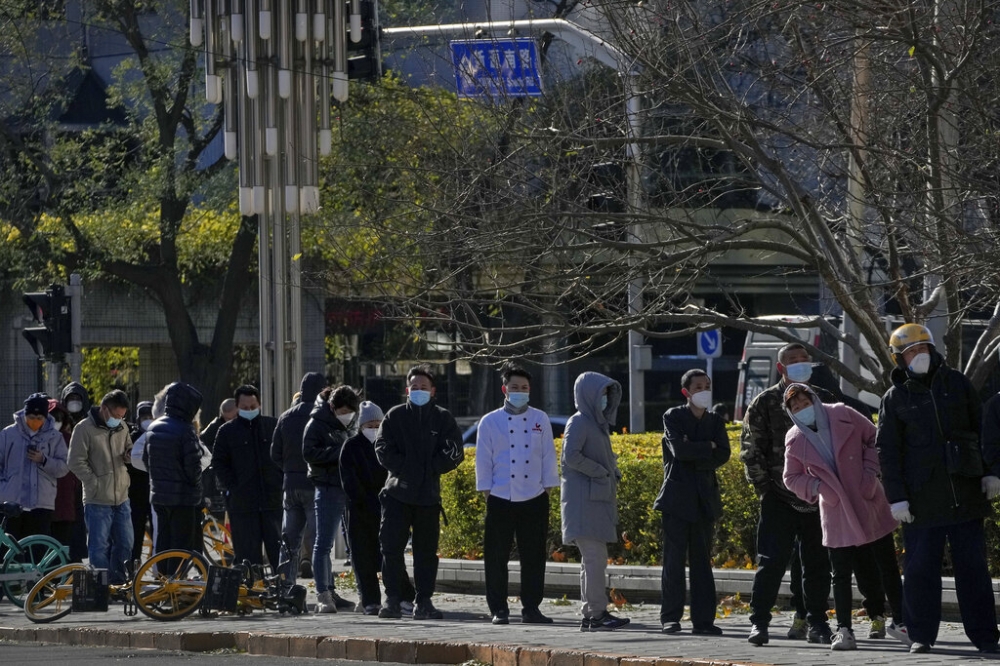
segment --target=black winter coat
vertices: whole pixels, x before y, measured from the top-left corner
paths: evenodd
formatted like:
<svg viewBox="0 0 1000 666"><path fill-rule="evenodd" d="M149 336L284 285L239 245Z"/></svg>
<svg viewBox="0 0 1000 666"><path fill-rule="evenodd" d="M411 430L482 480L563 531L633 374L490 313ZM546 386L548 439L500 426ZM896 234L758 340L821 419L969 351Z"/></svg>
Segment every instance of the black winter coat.
<svg viewBox="0 0 1000 666"><path fill-rule="evenodd" d="M907 501L916 526L927 527L954 524L984 517L989 514L989 504L981 489L981 479L949 474L946 462L945 444L950 436L978 436L982 421L980 400L970 381L960 372L945 365L941 356L935 350L932 354L932 369L926 376L918 379L910 377L906 371L897 368L891 373L892 385L884 396L879 414L876 444L879 454L883 484L889 503Z"/></svg>
<svg viewBox="0 0 1000 666"><path fill-rule="evenodd" d="M381 466L375 453L374 444L362 433L351 438L343 445L340 455L340 477L351 511L361 511L379 515L381 508L378 494L385 485L389 473Z"/></svg>
<svg viewBox="0 0 1000 666"><path fill-rule="evenodd" d="M311 417L305 428L302 447L302 455L308 466L309 471L308 476L314 483L340 487L339 461L342 447L350 437L350 432L339 420L327 403L323 402L314 406L311 412Z"/></svg>
<svg viewBox="0 0 1000 666"><path fill-rule="evenodd" d="M219 427L212 458L212 464L219 485L226 494L227 507L230 513L243 513L264 510L280 510L282 506L282 472L270 459L270 445L276 425L276 418L259 415L251 421L239 416Z"/></svg>
<svg viewBox="0 0 1000 666"><path fill-rule="evenodd" d="M669 409L663 416L664 432L662 447L664 478L659 494L654 503L654 509L689 522L718 519L722 513L720 489L715 470L730 460L731 450L722 418L707 410L700 419L696 418L688 406L684 405ZM716 448L711 448L714 441Z"/></svg>
<svg viewBox="0 0 1000 666"><path fill-rule="evenodd" d="M154 421L148 429L143 459L149 473L150 501L153 505L168 506L198 506L203 502L201 460L202 452L197 431L192 424L202 402L202 396L195 388L183 383L173 383L167 389L165 399L165 416Z"/></svg>
<svg viewBox="0 0 1000 666"><path fill-rule="evenodd" d="M981 434L981 438L986 474L1000 477L1000 394L995 394L984 404Z"/></svg>
<svg viewBox="0 0 1000 666"><path fill-rule="evenodd" d="M388 478L383 492L403 503L426 506L441 505L440 476L458 467L464 456L462 433L450 412L432 402L418 408L408 401L389 410L382 423L375 444L376 457L388 473Z"/></svg>
<svg viewBox="0 0 1000 666"><path fill-rule="evenodd" d="M273 462L284 471L284 491L310 489L314 486L308 478L308 466L302 454L304 432L318 394L326 385L325 377L318 373L307 373L303 378L300 385L300 395L296 402L278 418L271 445L270 454Z"/></svg>

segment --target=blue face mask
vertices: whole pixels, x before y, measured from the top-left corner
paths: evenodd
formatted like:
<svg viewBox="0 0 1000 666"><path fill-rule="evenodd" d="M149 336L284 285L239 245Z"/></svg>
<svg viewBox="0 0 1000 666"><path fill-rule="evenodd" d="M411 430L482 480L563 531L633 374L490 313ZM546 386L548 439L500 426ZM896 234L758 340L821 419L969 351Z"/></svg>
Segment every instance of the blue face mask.
<svg viewBox="0 0 1000 666"><path fill-rule="evenodd" d="M786 373L789 381L796 383L805 383L811 378L812 370L812 362L801 362L792 364L786 367Z"/></svg>
<svg viewBox="0 0 1000 666"><path fill-rule="evenodd" d="M258 408L253 410L239 410L239 416L249 421L251 421L259 415L260 411Z"/></svg>
<svg viewBox="0 0 1000 666"><path fill-rule="evenodd" d="M431 395L429 391L411 389L409 392L409 399L412 404L416 406L421 406L425 405L429 402Z"/></svg>
<svg viewBox="0 0 1000 666"><path fill-rule="evenodd" d="M794 415L797 420L807 427L811 427L815 425L816 419L815 407L811 404L810 406L802 409Z"/></svg>
<svg viewBox="0 0 1000 666"><path fill-rule="evenodd" d="M105 420L106 425L110 429L115 429L121 425L121 419L110 417Z"/></svg>
<svg viewBox="0 0 1000 666"><path fill-rule="evenodd" d="M529 401L530 395L528 392L509 392L507 395L507 401L515 408L521 408L527 405Z"/></svg>
<svg viewBox="0 0 1000 666"><path fill-rule="evenodd" d="M608 394L602 394L600 399L599 406L600 411L603 412L607 409L608 405Z"/></svg>

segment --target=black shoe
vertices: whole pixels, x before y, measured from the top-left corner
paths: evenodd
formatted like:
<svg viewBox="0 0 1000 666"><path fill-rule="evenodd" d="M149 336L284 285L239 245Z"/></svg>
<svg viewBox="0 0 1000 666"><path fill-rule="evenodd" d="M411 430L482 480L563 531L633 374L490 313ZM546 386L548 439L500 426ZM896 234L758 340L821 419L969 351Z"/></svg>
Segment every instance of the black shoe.
<svg viewBox="0 0 1000 666"><path fill-rule="evenodd" d="M430 619L434 620L443 619L444 615L441 611L435 608L429 600L424 602L419 602L415 605L412 616L414 620L425 620Z"/></svg>
<svg viewBox="0 0 1000 666"><path fill-rule="evenodd" d="M355 606L355 603L345 599L341 597L335 592L331 590L331 592L334 602L335 607L339 610L353 610Z"/></svg>
<svg viewBox="0 0 1000 666"><path fill-rule="evenodd" d="M305 579L309 579L313 578L313 574L312 570L311 563L307 561L301 561L299 568L299 577Z"/></svg>
<svg viewBox="0 0 1000 666"><path fill-rule="evenodd" d="M719 627L715 625L706 625L693 628L691 633L694 635L700 635L719 636L723 634L723 630Z"/></svg>
<svg viewBox="0 0 1000 666"><path fill-rule="evenodd" d="M680 623L676 622L663 622L661 626L661 632L665 634L671 634L680 633L682 629Z"/></svg>
<svg viewBox="0 0 1000 666"><path fill-rule="evenodd" d="M832 641L832 631L828 625L824 623L810 627L807 637L807 642L814 644L830 644Z"/></svg>
<svg viewBox="0 0 1000 666"><path fill-rule="evenodd" d="M614 631L627 625L631 622L629 618L619 618L605 611L601 616L591 619L591 631Z"/></svg>
<svg viewBox="0 0 1000 666"><path fill-rule="evenodd" d="M494 614L492 618L492 625L509 625L509 611L505 610L501 610Z"/></svg>
<svg viewBox="0 0 1000 666"><path fill-rule="evenodd" d="M402 613L399 604L386 604L378 611L378 617L382 619L398 619L402 618Z"/></svg>
<svg viewBox="0 0 1000 666"><path fill-rule="evenodd" d="M524 608L521 612L521 620L522 624L553 624L553 619L544 615L536 608Z"/></svg>
<svg viewBox="0 0 1000 666"><path fill-rule="evenodd" d="M762 646L769 642L768 625L763 625L753 624L749 635L747 639L747 642L753 645Z"/></svg>
<svg viewBox="0 0 1000 666"><path fill-rule="evenodd" d="M593 621L589 618L584 618L581 622L580 629L581 632L588 632L593 631L593 625L592 627Z"/></svg>
<svg viewBox="0 0 1000 666"><path fill-rule="evenodd" d="M989 654L995 654L1000 652L1000 646L996 643L988 643L978 647L980 653Z"/></svg>

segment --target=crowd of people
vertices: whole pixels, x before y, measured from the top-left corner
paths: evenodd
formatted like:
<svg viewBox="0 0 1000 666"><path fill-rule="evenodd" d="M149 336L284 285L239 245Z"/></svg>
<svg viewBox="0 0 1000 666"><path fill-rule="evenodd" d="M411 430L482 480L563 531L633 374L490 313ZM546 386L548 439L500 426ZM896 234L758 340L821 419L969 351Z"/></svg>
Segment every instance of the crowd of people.
<svg viewBox="0 0 1000 666"><path fill-rule="evenodd" d="M452 414L435 401L435 378L428 366L416 366L406 375L406 401L385 412L347 385L328 386L322 374L306 373L289 409L276 418L261 414L259 389L245 384L220 405L218 416L199 432L202 397L194 387L177 381L138 406L130 429L128 396L115 389L93 406L80 383L68 384L58 400L33 393L0 436L0 500L20 503L26 510L7 525L13 535L50 534L69 546L72 559L108 570L111 583L124 581L127 563L138 559L145 531L152 533L154 550L201 549L201 511L206 502L229 517L235 562L270 563L287 581L314 576L320 614L355 606L334 591L330 553L343 520L359 593L358 612L383 618L441 619L444 614L433 605L442 504L440 479L464 460L462 435ZM795 618L786 638L826 644L836 651L858 649L852 625L852 576L856 578L870 622L868 639L892 636L922 654L934 645L941 618L941 577L945 543L949 545L965 632L980 652L997 653L998 632L983 529L991 500L1000 495L1000 395L982 405L968 378L945 363L926 327L907 323L889 338L895 367L875 424L866 406L811 385L812 359L804 344L788 343L778 353L779 381L752 400L742 425L740 459L760 500L756 568L750 604L750 645L768 644L771 612L789 566ZM530 405L532 376L518 364L507 363L500 374L503 404L479 421L475 463L477 489L485 495L483 547L487 605L494 625L509 624L508 561L515 541L521 566L521 623L552 623L542 612L550 488L560 487L562 540L580 550L581 631L614 631L630 621L611 614L605 585L609 543L619 541L617 491L622 476L609 438L623 393L618 382L597 372L583 372L574 383L575 414L568 420L559 461L547 413ZM663 414L663 483L654 505L662 517L661 631L678 634L688 600L692 634L716 637L716 593L710 557L715 523L723 513L717 470L731 458L724 417L713 408L711 377L694 368L680 378L685 403ZM905 555L902 579L893 534L901 524ZM832 588L837 628L831 629L827 613ZM412 581L403 560L408 543L412 549Z"/></svg>

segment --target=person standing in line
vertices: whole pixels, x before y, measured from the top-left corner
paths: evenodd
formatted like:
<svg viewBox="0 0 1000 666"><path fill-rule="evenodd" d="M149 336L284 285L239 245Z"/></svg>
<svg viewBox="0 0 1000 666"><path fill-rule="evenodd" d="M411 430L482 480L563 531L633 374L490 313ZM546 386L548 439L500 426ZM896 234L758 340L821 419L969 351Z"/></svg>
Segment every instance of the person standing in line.
<svg viewBox="0 0 1000 666"><path fill-rule="evenodd" d="M386 590L386 601L378 616L384 619L396 619L402 616L401 604L406 573L404 552L412 530L412 554L416 597L412 616L414 620L443 619L443 613L432 604L438 564L437 550L440 533L441 500L440 476L458 467L464 457L461 432L450 412L434 402L434 378L427 365L413 367L407 374L407 403L390 408L379 430L375 445L377 460L388 472L386 484L380 495L382 514L379 537L383 556L383 580Z"/></svg>
<svg viewBox="0 0 1000 666"><path fill-rule="evenodd" d="M532 378L529 372L520 366L509 363L501 371L502 391L505 397L503 406L484 416L479 422L475 453L477 488L487 497L484 531L484 561L487 603L495 625L509 624L508 591L508 562L515 537L521 565L521 623L546 624L553 621L541 613L539 606L543 598L549 511L548 490L560 484L551 425L546 413L529 405Z"/></svg>
<svg viewBox="0 0 1000 666"><path fill-rule="evenodd" d="M312 557L313 571L318 599L317 613L335 613L340 609L349 609L355 605L339 597L333 588L331 553L346 505L346 497L339 474L339 460L342 447L349 438L357 415L359 399L357 394L351 386L342 385L320 395L329 396L314 405L303 436L302 457L308 465L309 476L315 488L314 495L316 534Z"/></svg>
<svg viewBox="0 0 1000 666"><path fill-rule="evenodd" d="M79 562L88 557L88 544L87 531L83 501L83 485L78 478L74 498L74 511L75 519L71 527L70 542L70 561ZM88 415L91 405L91 400L88 392L79 382L69 382L60 393L60 399L61 405L69 414L68 426L71 432L76 425Z"/></svg>
<svg viewBox="0 0 1000 666"><path fill-rule="evenodd" d="M561 517L563 542L577 545L581 555L581 593L583 618L580 631L612 631L629 624L630 619L617 617L608 612L608 597L606 589L607 543L618 541L617 486L621 477L616 456L611 447L610 434L621 398L621 388L618 382L596 372L584 372L575 379L574 392L576 411L570 418L565 428L561 461Z"/></svg>
<svg viewBox="0 0 1000 666"><path fill-rule="evenodd" d="M133 539L130 504L128 498L129 478L125 463L131 452L131 442L123 420L128 413L129 403L126 394L120 390L113 390L103 397L99 406L90 408L88 415L75 426L71 439L69 453L69 468L83 483L84 514L88 533L88 553L91 567L109 570L109 583L120 584L126 580L126 566L132 553Z"/></svg>
<svg viewBox="0 0 1000 666"><path fill-rule="evenodd" d="M51 535L65 546L70 547L72 540L72 531L77 518L75 498L78 492L82 494L82 487L78 479L68 468L68 451L69 443L72 432L72 421L69 414L58 400L49 398L49 415L53 418L54 426L60 433L66 446L67 466L67 473L57 479L55 502L50 529Z"/></svg>
<svg viewBox="0 0 1000 666"><path fill-rule="evenodd" d="M716 470L729 460L731 453L724 420L709 410L712 404L711 378L702 369L694 369L686 371L681 379L682 393L688 403L668 410L663 417L664 428L663 447L664 480L653 507L662 514L663 538L663 565L661 583L661 629L664 634L680 633L685 599L685 561L690 566L690 612L693 634L718 636L724 632L714 623L717 600L711 560L711 552L715 521L722 515L721 495Z"/></svg>
<svg viewBox="0 0 1000 666"><path fill-rule="evenodd" d="M238 417L220 426L215 442L211 465L221 488L225 493L236 563L263 564L262 551L266 552L268 563L276 571L280 560L282 473L270 458L270 446L276 424L275 417L260 415L260 392L255 386L243 385L236 389L234 398L237 402Z"/></svg>
<svg viewBox="0 0 1000 666"><path fill-rule="evenodd" d="M297 574L302 573L304 577L312 577L311 557L315 531L315 486L308 476L308 466L303 457L303 436L318 395L327 385L325 377L319 373L311 372L305 374L300 383L300 390L291 407L279 416L272 440L270 454L273 462L281 468L284 473L282 538L289 551L289 561L282 573L289 584L294 583ZM309 550L306 554L307 543Z"/></svg>
<svg viewBox="0 0 1000 666"><path fill-rule="evenodd" d="M131 561L142 561L145 534L148 526L149 534L153 536L153 510L150 500L150 488L149 475L144 465L136 465L131 455L127 467L130 481L129 490L129 497L134 538ZM130 438L133 444L133 453L136 444L143 436L153 421L152 412L153 403L149 401L141 401L136 407L136 415L135 422L130 429ZM155 548L151 551L156 552Z"/></svg>
<svg viewBox="0 0 1000 666"><path fill-rule="evenodd" d="M0 431L0 502L18 503L22 508L22 514L8 518L7 531L17 539L32 535L50 535L57 490L57 480L68 472L66 443L49 414L49 396L36 392L25 400L23 408L13 415L13 423Z"/></svg>
<svg viewBox="0 0 1000 666"><path fill-rule="evenodd" d="M941 619L941 572L945 543L949 543L959 607L966 635L981 653L997 653L998 643L996 608L986 556L984 518L991 513L990 500L1000 494L1000 468L997 450L983 451L980 431L983 421L980 397L964 374L948 366L936 347L929 329L913 323L898 327L890 336L889 347L896 366L890 374L892 384L883 397L876 435L884 488L894 518L903 523L904 561L903 584L903 610L913 653L928 653L936 641Z"/></svg>
<svg viewBox="0 0 1000 666"><path fill-rule="evenodd" d="M220 404L218 414L199 434L200 441L211 455L214 451L215 441L220 427L225 423L230 422L239 415L235 399L226 397ZM202 484L208 508L215 518L221 521L225 519L225 497L217 481L214 469L210 467L203 472Z"/></svg>
<svg viewBox="0 0 1000 666"><path fill-rule="evenodd" d="M851 626L852 606L852 574L863 584L868 572L877 571L892 609L893 623L886 628L890 635L908 644L902 608L901 582L892 534L899 523L893 518L880 481L878 455L874 447L876 427L857 411L844 404L824 405L810 386L793 383L784 392L784 404L794 424L787 434L784 479L785 485L802 500L819 504L824 545L829 548L833 580L833 589L838 629L832 640L831 649L835 651L855 650L858 646ZM869 560L870 566L858 566L862 560Z"/></svg>

